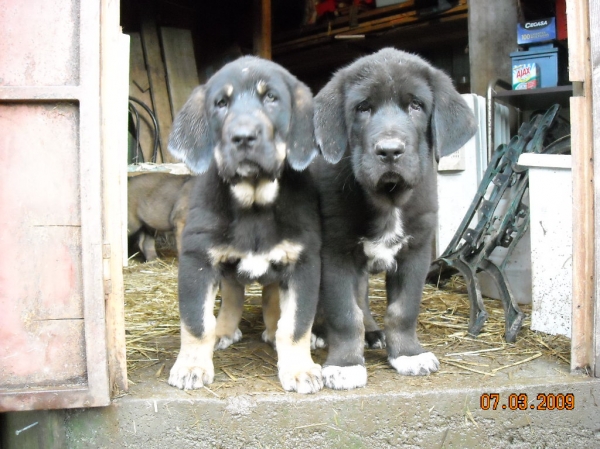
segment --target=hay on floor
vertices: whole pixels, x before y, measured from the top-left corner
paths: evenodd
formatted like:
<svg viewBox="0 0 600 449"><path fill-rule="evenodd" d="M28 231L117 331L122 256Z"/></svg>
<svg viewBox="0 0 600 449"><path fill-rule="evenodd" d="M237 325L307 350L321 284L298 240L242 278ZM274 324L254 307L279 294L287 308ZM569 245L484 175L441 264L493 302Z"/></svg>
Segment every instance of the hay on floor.
<svg viewBox="0 0 600 449"><path fill-rule="evenodd" d="M465 374L485 376L494 376L497 372L513 366L522 365L542 356L558 362L568 367L570 358L570 340L562 336L553 336L530 330L531 306L521 306L527 317L515 343L510 345L504 341L504 313L500 300L485 300L489 318L478 338L468 337L469 301L464 282L460 276L454 276L442 289L426 284L419 318L418 335L423 346L435 353L442 363L441 374ZM177 298L177 258L170 258L146 263L132 261L124 272L126 333L128 369L131 374L140 369L155 365L157 377L165 377L167 361L173 362L179 350L179 316ZM261 341L261 334L264 329L260 304L261 287L257 285L247 287L243 318L240 327L244 336L243 340L224 351L215 351L215 369L225 381L215 388L223 388L249 378L257 379L264 383L267 391L282 391L277 378L276 353L271 347ZM370 302L375 319L382 325L386 307L385 282L381 275L370 280ZM365 351L368 370L390 369L384 350ZM314 356L318 364L324 361L326 351L321 349Z"/></svg>

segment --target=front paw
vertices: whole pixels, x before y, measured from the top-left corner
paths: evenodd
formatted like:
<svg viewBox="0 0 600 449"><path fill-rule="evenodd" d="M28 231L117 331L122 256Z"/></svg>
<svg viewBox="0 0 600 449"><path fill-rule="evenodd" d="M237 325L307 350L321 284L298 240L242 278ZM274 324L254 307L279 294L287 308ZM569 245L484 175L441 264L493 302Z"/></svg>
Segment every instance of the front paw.
<svg viewBox="0 0 600 449"><path fill-rule="evenodd" d="M242 338L242 334L241 329L237 328L232 336L217 336L217 340L215 344L215 350L222 350L227 348L233 344L239 342Z"/></svg>
<svg viewBox="0 0 600 449"><path fill-rule="evenodd" d="M213 382L214 378L214 368L212 360L205 360L201 361L194 357L190 357L180 353L175 363L170 372L168 383L172 386L185 390L198 389Z"/></svg>
<svg viewBox="0 0 600 449"><path fill-rule="evenodd" d="M279 378L283 388L287 391L296 391L302 394L311 394L317 392L323 388L323 382L321 366L317 364L312 364L305 368L287 369L279 369Z"/></svg>
<svg viewBox="0 0 600 449"><path fill-rule="evenodd" d="M386 341L384 332L380 330L375 331L369 331L365 332L365 347L372 349L381 349L386 348Z"/></svg>
<svg viewBox="0 0 600 449"><path fill-rule="evenodd" d="M325 386L331 389L342 390L348 390L363 387L367 384L367 371L365 366L361 365L345 366L345 367L329 365L323 368L323 377Z"/></svg>
<svg viewBox="0 0 600 449"><path fill-rule="evenodd" d="M319 336L313 333L311 333L311 340L310 347L311 345L311 350L321 349L327 347L327 343L324 337Z"/></svg>
<svg viewBox="0 0 600 449"><path fill-rule="evenodd" d="M394 359L390 358L389 360L391 365L401 374L414 376L421 375L428 375L439 370L440 363L436 357L432 352L426 352L413 356L400 356Z"/></svg>

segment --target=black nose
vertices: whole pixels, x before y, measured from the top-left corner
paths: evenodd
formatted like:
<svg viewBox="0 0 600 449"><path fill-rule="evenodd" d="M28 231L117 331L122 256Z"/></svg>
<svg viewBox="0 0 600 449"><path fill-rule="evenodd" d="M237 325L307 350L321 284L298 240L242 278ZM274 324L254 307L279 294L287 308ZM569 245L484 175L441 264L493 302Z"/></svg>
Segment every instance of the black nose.
<svg viewBox="0 0 600 449"><path fill-rule="evenodd" d="M239 149L250 149L254 147L257 143L260 135L260 131L258 126L248 125L241 125L237 126L231 137L231 142Z"/></svg>
<svg viewBox="0 0 600 449"><path fill-rule="evenodd" d="M384 140L377 143L375 147L375 153L382 161L389 162L393 162L399 159L405 150L405 144L401 141L397 139L391 139L389 140Z"/></svg>

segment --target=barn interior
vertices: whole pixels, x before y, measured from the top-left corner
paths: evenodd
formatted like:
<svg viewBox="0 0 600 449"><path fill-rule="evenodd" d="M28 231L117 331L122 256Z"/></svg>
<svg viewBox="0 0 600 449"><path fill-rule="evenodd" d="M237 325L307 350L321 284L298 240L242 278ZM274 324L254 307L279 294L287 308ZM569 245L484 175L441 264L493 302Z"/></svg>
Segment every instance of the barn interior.
<svg viewBox="0 0 600 449"><path fill-rule="evenodd" d="M450 75L460 93L472 93L469 53L469 7L466 1L395 1L316 2L275 0L270 2L231 0L207 3L179 0L145 2L126 0L121 2L121 22L124 32L131 37L130 95L136 102L130 101L130 175L158 169L176 161L166 152L164 143L174 115L195 86L204 82L225 63L245 54L263 54L282 65L317 92L337 69L359 57L389 46L417 53ZM451 280L427 285L420 320L420 337L426 346L441 354L443 366L441 373L431 379L410 379L417 383L444 382L472 376L490 381L497 376L530 375L527 367L543 363L550 372L568 373L570 353L569 337L533 331L530 326L531 302L524 298L522 308L528 317L515 343L506 343L504 336L504 312L500 301L486 297L490 317L482 333L475 338L468 335L469 300L464 279L455 275ZM129 378L134 393L138 384L160 381L164 383L178 350L177 265L172 236L158 235L160 260L145 264L135 251L125 269L126 324ZM224 351L216 352L217 381L204 394L238 394L252 385L252 391L282 391L277 381L275 352L260 340L262 325L259 286L252 286L247 292L245 312L241 326L243 341ZM556 15L555 2L519 2L519 20L529 20ZM367 351L367 360L374 379L390 382L396 375L387 364L384 350ZM376 319L382 324L385 307L383 279L376 277L371 281L370 299ZM565 104L563 92L543 100L549 105L555 100ZM513 108L510 114L522 120L528 109ZM152 140L152 123L159 124L161 138ZM315 359L324 362L325 350L316 350ZM511 119L511 132L515 133L515 120ZM152 110L154 118L148 119L147 110ZM557 43L566 50L566 41Z"/></svg>
<svg viewBox="0 0 600 449"><path fill-rule="evenodd" d="M125 311L126 379L112 380L124 370L110 359L112 402L109 407L0 415L3 429L20 429L3 438L8 447L43 447L48 440L56 447L100 447L163 447L167 444L198 447L558 447L568 438L571 444L586 444L596 437L597 384L590 386L588 373L571 371L573 341L562 314L570 315L571 255L559 258L557 246L537 253L528 233L519 239L533 246L518 246L505 269L511 272L510 283L525 318L514 342L506 341L506 310L488 281L482 297L489 316L477 336L469 334L471 306L467 282L461 275L431 277L424 290L417 332L423 345L436 354L442 364L439 372L426 377L402 377L390 366L384 349L365 349L369 385L353 392L325 390L309 397L283 391L278 380L276 350L260 340L263 327L259 285L248 286L241 325L243 340L222 351L215 351L215 382L197 391L179 391L166 383L179 349L179 316L177 300L177 255L172 234L155 233L159 259L145 262L134 244L123 261ZM558 103L561 107L553 140L569 134L569 100L574 91L566 75L569 44L565 34L551 42L557 54L556 86L519 91L512 89L512 52L528 52L529 46L517 44L516 24L556 17L557 34L564 28L564 0L291 0L221 0L207 3L190 0L120 0L120 26L130 40L127 176L150 172L189 173L188 169L167 152L167 140L174 117L193 88L207 80L221 66L241 55L256 54L279 63L317 92L338 68L387 46L417 53L450 75L459 93L472 96L474 110L480 114L478 144L439 172L438 182L446 192L440 204L441 223L431 257L438 257L454 235L474 195L486 163L501 143L506 143L533 115ZM560 259L560 286L551 281L545 288L570 293L545 311L546 324L532 319L537 306L533 290L544 283L531 274L536 262ZM375 275L370 281L369 298L375 319L382 325L386 306L384 278ZM542 230L562 244L570 240L565 222L560 221ZM541 190L552 199L570 189L562 177ZM553 202L555 217L570 216L571 198ZM326 349L316 349L312 356L317 363L325 361ZM39 433L23 432L39 419ZM120 353L121 345L112 341L107 350ZM569 411L574 396L578 406L575 413ZM573 332L591 332L573 324ZM535 207L532 195L527 206ZM119 315L113 308L106 315Z"/></svg>

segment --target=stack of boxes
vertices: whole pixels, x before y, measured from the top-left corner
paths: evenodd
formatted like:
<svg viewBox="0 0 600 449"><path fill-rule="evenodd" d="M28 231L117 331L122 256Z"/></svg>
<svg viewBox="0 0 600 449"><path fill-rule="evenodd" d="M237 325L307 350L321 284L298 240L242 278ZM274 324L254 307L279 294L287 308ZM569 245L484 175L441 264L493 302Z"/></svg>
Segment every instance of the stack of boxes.
<svg viewBox="0 0 600 449"><path fill-rule="evenodd" d="M512 84L514 90L529 89L558 86L559 80L559 49L555 44L557 37L556 19L552 17L530 21L517 25L517 42L522 50L510 53L512 61Z"/></svg>

